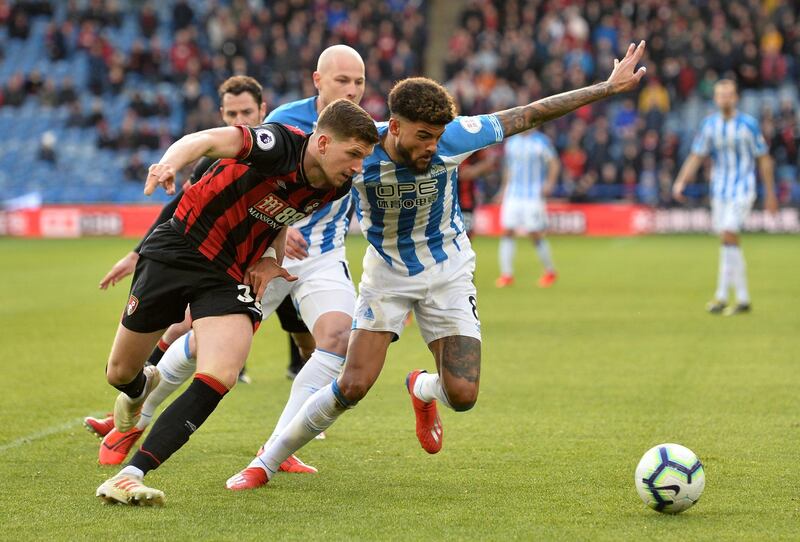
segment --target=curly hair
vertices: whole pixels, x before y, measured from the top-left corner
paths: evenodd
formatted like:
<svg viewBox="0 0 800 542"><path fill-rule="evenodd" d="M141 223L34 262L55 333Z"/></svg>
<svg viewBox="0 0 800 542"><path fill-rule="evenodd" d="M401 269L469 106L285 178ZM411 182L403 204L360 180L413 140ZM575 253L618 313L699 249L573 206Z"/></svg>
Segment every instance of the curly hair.
<svg viewBox="0 0 800 542"><path fill-rule="evenodd" d="M432 125L446 125L456 117L456 106L453 99L444 87L435 81L424 77L414 77L405 79L395 84L389 94L388 103L390 114L399 116L413 122L421 121Z"/></svg>
<svg viewBox="0 0 800 542"><path fill-rule="evenodd" d="M263 101L262 94L262 85L252 77L238 75L240 76L233 76L225 80L218 88L218 94L221 102L225 94L232 94L236 96L246 92L250 94L255 99L256 103L260 105Z"/></svg>
<svg viewBox="0 0 800 542"><path fill-rule="evenodd" d="M339 99L332 102L323 109L319 116L317 124L317 131L331 131L335 136L345 139L354 138L370 145L376 144L380 139L374 121L365 110L347 99Z"/></svg>

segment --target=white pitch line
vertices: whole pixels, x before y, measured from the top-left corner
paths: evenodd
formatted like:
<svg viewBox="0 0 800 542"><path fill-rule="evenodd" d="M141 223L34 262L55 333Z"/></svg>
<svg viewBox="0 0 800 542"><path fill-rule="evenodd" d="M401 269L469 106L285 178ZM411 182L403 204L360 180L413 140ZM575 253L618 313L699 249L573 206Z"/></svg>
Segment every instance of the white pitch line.
<svg viewBox="0 0 800 542"><path fill-rule="evenodd" d="M77 418L59 425L50 427L34 433L30 434L0 445L0 453L4 452L11 449L17 448L52 435L57 434L80 425L83 421L83 418Z"/></svg>

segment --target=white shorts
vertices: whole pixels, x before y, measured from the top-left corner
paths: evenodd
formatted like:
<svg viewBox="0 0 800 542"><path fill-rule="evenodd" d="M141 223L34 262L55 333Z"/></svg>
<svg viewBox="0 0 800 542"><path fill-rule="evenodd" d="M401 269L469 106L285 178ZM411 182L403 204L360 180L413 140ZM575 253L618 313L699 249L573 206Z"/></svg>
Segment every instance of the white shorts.
<svg viewBox="0 0 800 542"><path fill-rule="evenodd" d="M330 312L343 312L349 316L353 315L356 296L345 254L345 249L342 247L326 253L301 260L286 258L283 265L291 274L298 276L298 281L290 282L278 277L269 283L262 300L262 311L265 318L274 312L287 295L291 296L293 302L305 324L312 332L316 321L321 315Z"/></svg>
<svg viewBox="0 0 800 542"><path fill-rule="evenodd" d="M360 283L353 328L374 331L390 331L399 338L404 328L404 321L410 311L414 311L425 344L444 337L461 335L481 339L480 323L477 310L476 290L473 280L475 265L475 254L469 246L463 248L456 256L412 276L407 276L388 265L377 253L370 245L364 258L364 269Z"/></svg>
<svg viewBox="0 0 800 542"><path fill-rule="evenodd" d="M712 226L715 233L728 232L732 232L737 233L741 231L751 210L753 203L753 199L725 200L714 198L711 203Z"/></svg>
<svg viewBox="0 0 800 542"><path fill-rule="evenodd" d="M535 232L540 232L546 230L548 225L547 215L545 202L541 199L537 199L529 200L504 197L501 207L501 225L504 230L514 230L521 229L528 233Z"/></svg>

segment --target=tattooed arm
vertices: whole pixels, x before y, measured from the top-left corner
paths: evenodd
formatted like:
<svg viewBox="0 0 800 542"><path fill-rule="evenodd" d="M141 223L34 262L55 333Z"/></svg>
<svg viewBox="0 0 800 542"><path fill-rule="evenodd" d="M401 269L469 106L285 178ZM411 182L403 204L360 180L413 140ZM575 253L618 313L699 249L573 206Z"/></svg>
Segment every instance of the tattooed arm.
<svg viewBox="0 0 800 542"><path fill-rule="evenodd" d="M645 42L641 41L638 46L630 45L625 56L621 62L615 59L614 68L608 79L604 82L545 98L529 104L495 113L504 130L504 136L508 137L530 129L575 110L583 106L619 93L635 89L647 69L643 67L636 70L636 65L642 58L645 48Z"/></svg>

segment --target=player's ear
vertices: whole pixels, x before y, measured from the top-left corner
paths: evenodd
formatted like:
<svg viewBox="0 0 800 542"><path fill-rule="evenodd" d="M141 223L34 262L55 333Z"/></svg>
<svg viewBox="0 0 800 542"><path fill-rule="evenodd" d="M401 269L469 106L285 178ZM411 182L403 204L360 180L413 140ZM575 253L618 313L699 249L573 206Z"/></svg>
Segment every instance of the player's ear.
<svg viewBox="0 0 800 542"><path fill-rule="evenodd" d="M389 118L389 123L388 127L389 131L392 135L397 136L399 133L399 123L397 119L393 117Z"/></svg>
<svg viewBox="0 0 800 542"><path fill-rule="evenodd" d="M320 90L320 82L321 76L320 72L316 71L314 71L312 75L313 84L318 91Z"/></svg>
<svg viewBox="0 0 800 542"><path fill-rule="evenodd" d="M330 137L324 133L319 135L317 139L317 147L320 155L325 155L326 152L330 143Z"/></svg>
<svg viewBox="0 0 800 542"><path fill-rule="evenodd" d="M259 112L259 122L263 122L266 116L267 107L266 102L262 102L260 105Z"/></svg>

